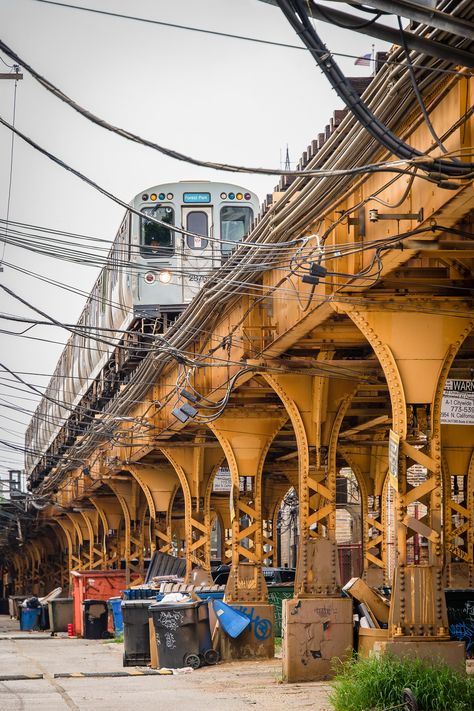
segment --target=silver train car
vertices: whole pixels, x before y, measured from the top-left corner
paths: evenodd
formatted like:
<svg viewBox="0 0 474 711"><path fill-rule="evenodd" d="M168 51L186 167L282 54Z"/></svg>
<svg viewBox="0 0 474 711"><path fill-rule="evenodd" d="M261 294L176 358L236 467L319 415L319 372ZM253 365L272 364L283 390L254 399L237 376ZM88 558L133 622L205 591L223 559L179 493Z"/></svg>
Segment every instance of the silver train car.
<svg viewBox="0 0 474 711"><path fill-rule="evenodd" d="M117 391L140 361L140 344L149 343L150 334L163 333L197 294L210 274L221 265L239 242L248 234L259 207L257 196L244 188L229 183L194 181L156 185L139 193L129 205L141 215L127 211L109 252L106 265L101 271L87 300L76 327L78 331L69 338L42 399L34 414L25 436L25 464L30 488L35 488L55 465L60 457L87 428L94 416ZM132 337L138 348L117 348L122 344L130 345ZM172 227L178 227L192 234L182 234Z"/></svg>

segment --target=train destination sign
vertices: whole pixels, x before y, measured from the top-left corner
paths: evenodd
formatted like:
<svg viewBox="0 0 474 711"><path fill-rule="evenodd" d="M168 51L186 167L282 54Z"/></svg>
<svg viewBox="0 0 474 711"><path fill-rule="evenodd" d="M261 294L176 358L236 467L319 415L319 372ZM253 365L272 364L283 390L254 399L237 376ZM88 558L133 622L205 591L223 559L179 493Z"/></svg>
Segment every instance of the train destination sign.
<svg viewBox="0 0 474 711"><path fill-rule="evenodd" d="M474 380L469 380L447 379L442 400L441 417L441 423L445 424L466 425L474 425Z"/></svg>
<svg viewBox="0 0 474 711"><path fill-rule="evenodd" d="M211 199L211 196L209 192L184 192L183 195L183 202L189 204L195 204L210 203Z"/></svg>

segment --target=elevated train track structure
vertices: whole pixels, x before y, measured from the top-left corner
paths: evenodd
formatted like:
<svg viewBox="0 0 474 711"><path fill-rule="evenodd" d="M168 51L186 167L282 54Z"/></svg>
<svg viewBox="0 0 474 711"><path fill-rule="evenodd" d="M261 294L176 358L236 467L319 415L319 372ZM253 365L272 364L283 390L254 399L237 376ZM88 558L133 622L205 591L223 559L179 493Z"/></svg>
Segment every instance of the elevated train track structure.
<svg viewBox="0 0 474 711"><path fill-rule="evenodd" d="M316 678L328 672L324 653L294 647L297 617L312 609L326 609L327 624L338 625L340 585L336 551L336 479L341 467L352 469L361 496L363 576L370 585L392 584L392 597L385 643L395 651L412 647L424 654L458 655L449 638L444 587L474 587L474 427L467 414L459 425L441 414L447 380L473 382L474 358L474 190L469 170L457 176L441 174L434 158L465 166L472 161L474 129L472 72L443 59L411 52L413 68L432 127L447 153L440 151L415 97L403 47L393 50L362 95L366 106L399 138L423 156L402 160L382 147L350 112L339 112L302 157L299 176L284 176L264 206L247 239L209 279L187 308L158 337L147 340L149 350L126 380L71 444L64 438L50 447L48 468L31 476L31 490L43 507L23 549L10 554L19 591L39 575L66 585L70 571L124 566L142 575L145 560L155 549L185 556L189 581L196 566L210 571L212 526L218 519L223 557L232 565L225 599L265 611L268 598L261 567L277 562L277 516L283 497L292 486L299 500L299 539L295 599L288 607L283 655L286 678ZM419 26L413 33L469 51L473 44L444 30ZM446 12L472 23L474 9L464 2L443 4ZM219 493L212 484L223 465L230 471L230 492ZM426 559L415 563L410 554L415 539L426 547ZM328 171L327 176L304 175L319 168Z"/></svg>

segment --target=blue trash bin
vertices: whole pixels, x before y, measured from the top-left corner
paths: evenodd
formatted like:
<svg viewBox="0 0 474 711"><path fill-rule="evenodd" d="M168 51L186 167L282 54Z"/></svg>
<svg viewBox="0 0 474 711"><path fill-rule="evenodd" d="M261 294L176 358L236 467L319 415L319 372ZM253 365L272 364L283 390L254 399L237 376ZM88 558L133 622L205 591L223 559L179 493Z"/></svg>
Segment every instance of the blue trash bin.
<svg viewBox="0 0 474 711"><path fill-rule="evenodd" d="M39 630L40 626L41 607L33 608L27 608L21 607L20 626L21 631Z"/></svg>
<svg viewBox="0 0 474 711"><path fill-rule="evenodd" d="M123 621L121 605L122 601L122 597L113 597L108 600L109 609L111 610L114 630L115 636L120 636L123 632Z"/></svg>

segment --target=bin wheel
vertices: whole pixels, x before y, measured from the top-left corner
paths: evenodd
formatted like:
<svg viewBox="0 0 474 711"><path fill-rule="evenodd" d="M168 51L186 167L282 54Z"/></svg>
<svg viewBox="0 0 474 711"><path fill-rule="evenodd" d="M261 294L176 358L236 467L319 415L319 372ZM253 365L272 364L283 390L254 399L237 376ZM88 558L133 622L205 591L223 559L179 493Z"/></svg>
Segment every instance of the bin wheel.
<svg viewBox="0 0 474 711"><path fill-rule="evenodd" d="M220 659L220 655L218 651L213 649L208 649L204 654L204 660L206 664L210 665L214 665L218 663Z"/></svg>
<svg viewBox="0 0 474 711"><path fill-rule="evenodd" d="M404 688L402 692L402 702L405 706L405 711L418 711L418 705L415 696L410 688Z"/></svg>
<svg viewBox="0 0 474 711"><path fill-rule="evenodd" d="M189 654L185 656L184 661L184 665L190 667L194 669L198 669L201 665L201 661L199 656L195 654Z"/></svg>

